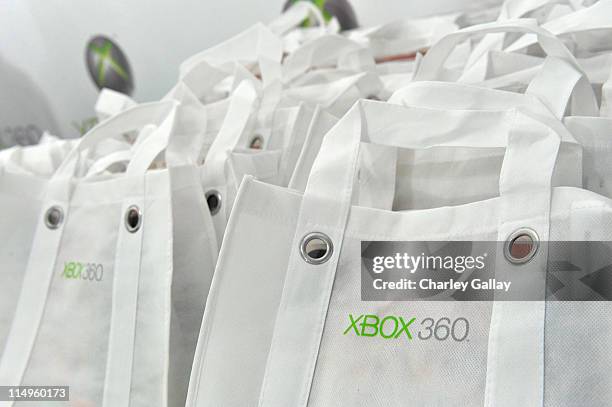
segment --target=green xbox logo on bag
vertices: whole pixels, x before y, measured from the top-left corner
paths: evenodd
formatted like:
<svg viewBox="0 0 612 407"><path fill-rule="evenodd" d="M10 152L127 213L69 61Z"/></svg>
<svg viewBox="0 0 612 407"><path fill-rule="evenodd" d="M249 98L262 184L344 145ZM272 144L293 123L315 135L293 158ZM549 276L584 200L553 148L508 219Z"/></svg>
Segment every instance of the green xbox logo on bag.
<svg viewBox="0 0 612 407"><path fill-rule="evenodd" d="M130 66L127 58L122 50L116 43L107 37L100 35L96 35L87 43L86 50L86 63L91 78L98 88L98 89L107 88L123 93L127 95L131 95L134 89L134 82Z"/></svg>

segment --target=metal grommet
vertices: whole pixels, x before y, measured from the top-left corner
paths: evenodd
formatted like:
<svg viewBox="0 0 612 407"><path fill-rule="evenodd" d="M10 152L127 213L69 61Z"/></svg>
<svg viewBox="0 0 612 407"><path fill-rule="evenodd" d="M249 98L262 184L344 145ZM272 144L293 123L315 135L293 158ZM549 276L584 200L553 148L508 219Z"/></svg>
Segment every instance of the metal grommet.
<svg viewBox="0 0 612 407"><path fill-rule="evenodd" d="M300 246L300 253L302 257L307 263L315 265L323 264L331 258L333 251L333 245L331 239L325 234L317 232L313 232L306 235L302 238Z"/></svg>
<svg viewBox="0 0 612 407"><path fill-rule="evenodd" d="M211 215L214 215L218 213L221 208L222 202L221 196L219 192L215 190L211 190L206 193L205 196Z"/></svg>
<svg viewBox="0 0 612 407"><path fill-rule="evenodd" d="M538 234L534 230L527 228L522 228L512 233L505 242L504 255L509 262L515 264L524 264L530 261L538 251L540 242Z"/></svg>
<svg viewBox="0 0 612 407"><path fill-rule="evenodd" d="M262 136L260 135L255 135L252 139L249 145L249 148L254 149L260 150L263 148L264 140Z"/></svg>
<svg viewBox="0 0 612 407"><path fill-rule="evenodd" d="M125 225L128 232L134 233L140 229L142 222L142 215L138 206L132 205L127 209L125 217Z"/></svg>
<svg viewBox="0 0 612 407"><path fill-rule="evenodd" d="M58 206L52 206L47 210L45 214L44 219L46 226L50 229L57 229L62 222L64 218L64 213L62 208Z"/></svg>

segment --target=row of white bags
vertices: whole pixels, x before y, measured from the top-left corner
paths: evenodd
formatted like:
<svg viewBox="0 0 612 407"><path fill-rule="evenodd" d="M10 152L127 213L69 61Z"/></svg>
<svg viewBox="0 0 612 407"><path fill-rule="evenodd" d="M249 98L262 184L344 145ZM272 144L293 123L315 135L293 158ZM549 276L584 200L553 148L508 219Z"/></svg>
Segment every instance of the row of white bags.
<svg viewBox="0 0 612 407"><path fill-rule="evenodd" d="M360 405L364 406L445 405L611 405L610 361L605 346L612 335L608 302L569 303L519 302L361 302L359 266L361 240L451 241L458 240L504 241L517 230L532 229L539 240L610 241L611 222L610 118L605 117L607 80L593 80L585 59L606 60L612 50L598 35L608 29L612 1L590 5L543 2L537 6L507 1L499 22L457 30L457 15L391 25L339 35L323 23L318 29L293 28L317 9L301 2L268 27L261 24L183 63L180 80L162 101L138 104L119 94L103 92L96 108L103 121L77 142L51 140L34 148L16 148L0 156L0 199L3 240L0 303L0 385L61 383L71 386L71 405L132 406L290 406ZM471 322L472 340L463 344L423 342L401 343L343 335L350 314L463 317ZM568 20L567 31L547 31L534 20L508 19L535 15L544 26ZM431 46L426 55L413 61L394 62L396 53L410 54ZM315 237L328 245L309 254L306 236ZM544 244L528 266L547 264ZM407 48L397 47L405 37L414 39Z"/></svg>
<svg viewBox="0 0 612 407"><path fill-rule="evenodd" d="M430 49L415 73L415 82L395 93L389 100L402 106L363 101L354 106L325 137L302 194L248 179L243 183L230 220L207 305L192 377L188 405L326 406L330 405L399 406L404 404L458 406L531 406L612 405L609 370L611 363L605 344L612 339L609 302L501 302L497 303L365 302L361 300L359 261L362 240L437 241L469 240L505 241L517 231L532 230L540 241L609 241L612 223L610 202L610 119L599 116L596 99L579 64L556 37L528 22L513 21L472 28L447 36ZM447 55L459 41L476 32L534 32L548 57L523 95L473 86L423 80L444 80L442 65ZM351 315L459 317L469 319L472 334L470 343L403 342L345 336ZM359 201L373 172L379 188L386 183L391 193L378 195L380 206ZM328 243L321 263L302 255L308 237L314 234ZM546 265L547 255L543 245L526 270L533 271L534 264ZM565 117L567 112L590 109L592 117ZM361 153L374 146L379 154L365 163ZM267 238L258 241L248 237L253 230ZM545 278L538 289L545 290Z"/></svg>

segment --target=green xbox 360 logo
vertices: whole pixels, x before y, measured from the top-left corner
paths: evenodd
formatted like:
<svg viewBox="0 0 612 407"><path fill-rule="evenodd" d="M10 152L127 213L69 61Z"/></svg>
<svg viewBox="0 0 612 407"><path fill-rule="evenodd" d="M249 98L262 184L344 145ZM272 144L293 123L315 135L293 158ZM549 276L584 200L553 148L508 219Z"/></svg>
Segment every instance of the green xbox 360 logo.
<svg viewBox="0 0 612 407"><path fill-rule="evenodd" d="M94 37L88 42L86 50L86 61L89 73L91 77L98 89L107 88L129 95L133 93L134 84L131 70L127 58L117 44L110 39L104 36L99 35Z"/></svg>
<svg viewBox="0 0 612 407"><path fill-rule="evenodd" d="M102 264L92 263L85 263L73 261L65 262L61 275L64 279L75 280L93 281L98 282L102 281L104 276L104 268Z"/></svg>
<svg viewBox="0 0 612 407"><path fill-rule="evenodd" d="M361 315L356 318L351 314L349 314L349 325L345 330L343 334L353 333L357 336L364 337L372 337L379 336L385 339L391 339L406 338L408 341L413 339L412 334L409 327L415 322L416 318L405 318L391 315L381 318L376 315Z"/></svg>

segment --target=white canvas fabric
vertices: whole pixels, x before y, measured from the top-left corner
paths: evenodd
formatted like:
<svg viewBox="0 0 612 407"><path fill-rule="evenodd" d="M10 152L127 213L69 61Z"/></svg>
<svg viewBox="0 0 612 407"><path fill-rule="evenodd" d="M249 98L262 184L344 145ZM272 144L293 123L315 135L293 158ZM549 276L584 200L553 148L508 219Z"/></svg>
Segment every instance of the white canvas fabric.
<svg viewBox="0 0 612 407"><path fill-rule="evenodd" d="M471 83L498 89L503 89L523 93L529 84L541 70L545 61L544 58L524 54L499 51L490 51L483 59L464 72L458 82ZM610 70L612 66L612 54L604 54L583 58L576 58L578 64L585 73L592 87L598 102L603 105L606 97L601 94L605 94L604 86L608 80Z"/></svg>
<svg viewBox="0 0 612 407"><path fill-rule="evenodd" d="M341 35L333 34L327 34L311 40L307 42L283 59L281 70L281 77L284 84L291 86L308 83L319 83L366 71L375 71L375 60L371 49L363 44Z"/></svg>
<svg viewBox="0 0 612 407"><path fill-rule="evenodd" d="M410 57L420 50L427 49L443 36L458 29L457 14L444 15L428 17L420 19L409 19L399 20L386 24L354 30L347 33L348 38L352 39L371 49L374 56L377 60L382 61L395 57Z"/></svg>
<svg viewBox="0 0 612 407"><path fill-rule="evenodd" d="M74 140L62 140L43 136L40 143L30 146L16 146L0 151L0 166L8 167L11 172L23 171L42 176L50 176L64 159L67 154L72 148L75 142Z"/></svg>
<svg viewBox="0 0 612 407"><path fill-rule="evenodd" d="M601 98L600 109L600 116L605 117L612 117L612 64L605 66L609 69L605 80L602 85L601 89L601 93L600 100ZM609 59L612 61L612 58Z"/></svg>
<svg viewBox="0 0 612 407"><path fill-rule="evenodd" d="M583 147L583 188L596 192L602 196L612 197L612 186L610 185L612 178L612 168L610 165L610 159L612 152L612 140L609 133L612 129L612 118L603 117L573 116L564 118L564 124L574 137Z"/></svg>
<svg viewBox="0 0 612 407"><path fill-rule="evenodd" d="M362 157L365 164L360 166L359 202L364 198L369 206L381 208L425 209L446 205L456 205L496 196L498 188L498 176L504 156L503 151L488 150L435 148L425 150L407 151L385 159L379 159L372 164L365 157L371 153L368 148L364 148ZM593 167L583 167L583 148L587 148L591 157L594 153L600 160L607 157L607 151L597 150L588 143L583 146L564 128L559 120L564 114L574 94L581 103L581 108L596 110L595 104L583 103L593 97L588 81L568 63L553 59L543 67L541 75L529 85L529 93L525 95L473 86L442 82L416 81L391 96L390 102L407 106L440 109L496 110L520 107L529 111L554 128L563 138L557 167L553 177L553 186L582 186L583 176L592 179L604 178L609 174L598 167L599 173L590 172ZM508 22L501 24L476 26L444 38L431 49L416 73L418 79L426 74L420 71L425 65L431 70L426 73L440 72L448 55L440 52L440 48L450 51L449 40L460 40L470 35L493 29L524 29L521 23ZM297 165L298 172L293 187L303 192L314 158L301 160ZM563 44L547 36L556 49L547 43L546 48L555 54L565 57ZM394 185L385 185L383 176L386 172L398 176ZM552 102L557 106L548 106L539 99ZM368 197L367 191L376 191Z"/></svg>
<svg viewBox="0 0 612 407"><path fill-rule="evenodd" d="M43 199L44 192L48 179L25 172L15 172L7 171L3 165L0 169L0 204L3 215L0 219L1 228L4 242L0 251L0 261L2 265L0 273L2 284L0 284L0 349L4 349L6 341L14 315L18 297L23 281L23 275L28 257L31 243L34 237Z"/></svg>
<svg viewBox="0 0 612 407"><path fill-rule="evenodd" d="M171 93L168 99L179 99L183 105L188 105L200 113L202 122L203 143L196 147L199 153L198 158L201 186L207 196L214 195L220 199L220 205L213 215L217 243L222 241L228 216L231 210L237 189L244 175L248 174L265 181L287 186L298 156L302 148L313 113L312 109L305 105L296 101L288 102L289 107L278 107L281 100L280 84L259 89L257 84L249 80L244 80L236 89L228 101L203 106L187 86L179 84ZM140 147L138 141L145 143L149 136L144 134L130 150L102 158L96 165L92 167L93 171L103 170L127 159ZM165 141L157 142L153 140L154 147L149 150L153 160L165 149Z"/></svg>
<svg viewBox="0 0 612 407"><path fill-rule="evenodd" d="M521 95L511 92L489 90L482 87L440 82L416 82L397 92L391 97L390 102L410 106L444 109L471 109L480 110L519 107L525 108L538 115L550 116L552 114L560 119L573 110L582 111L587 115L576 119L567 117L566 125L572 136L565 138L566 142L577 143L581 146L583 158L581 171L583 179L581 184L565 184L569 178L565 175L554 178L553 185L581 185L585 188L606 196L611 196L605 182L612 174L603 163L607 160L612 149L605 137L605 120L593 119L593 124L589 126L589 116L598 116L597 106L593 101L592 91L584 74L570 68L570 64L558 59L548 59L533 80L526 87L527 95ZM549 112L542 108L535 98L543 101ZM564 156L563 142L560 157ZM576 158L566 157L573 163ZM550 120L548 125L554 125Z"/></svg>
<svg viewBox="0 0 612 407"><path fill-rule="evenodd" d="M4 167L10 172L23 172L46 178L51 177L70 152L78 142L78 139L62 139L44 132L38 144L26 146L16 146L0 151L0 166ZM117 139L105 140L99 144L91 154L89 159L94 160L123 149L128 145L126 141Z"/></svg>
<svg viewBox="0 0 612 407"><path fill-rule="evenodd" d="M399 91L390 98L390 103L396 103L407 106L426 107L441 109L461 109L484 110L517 107L525 108L537 114L550 115L542 104L538 108L539 102L529 95L524 95L462 84L438 82L416 82ZM582 151L581 169L582 179L580 185L586 189L608 197L612 197L610 188L607 181L612 175L612 169L607 163L612 152L612 143L609 136L610 129L609 124L610 120L606 117L580 116L567 116L563 118L563 123L569 133L563 142L559 158L564 157L565 148L577 143ZM554 185L571 185L567 183L571 178L565 174L553 178ZM565 156L568 162L578 163L575 156ZM558 130L562 134L567 134L562 130ZM549 125L553 125L552 121L548 121ZM575 177L572 182L576 182Z"/></svg>
<svg viewBox="0 0 612 407"><path fill-rule="evenodd" d="M78 142L78 140L62 140L50 135L46 135L41 138L41 144L24 147L15 147L3 151L0 160L0 204L3 210L2 223L2 230L5 234L3 247L0 251L0 264L2 264L2 277L0 287L0 349L3 349L12 323L22 285L31 247L41 213L46 189L52 177ZM101 154L107 154L117 148L121 141L106 140L90 153L94 156Z"/></svg>
<svg viewBox="0 0 612 407"><path fill-rule="evenodd" d="M578 188L551 188L551 180L560 140L553 130L519 111L477 112L437 112L362 101L326 135L304 194L247 180L241 188L221 254L207 306L190 386L188 406L318 406L341 405L370 406L404 406L407 400L419 405L468 405L483 406L548 405L585 405L570 392L552 393L549 388L559 389L586 369L598 378L607 377L608 357L597 361L590 356L588 369L572 356L570 370L553 363L557 355L571 354L565 329L571 317L561 314L573 308L555 304L554 319L544 312L548 305L541 302L520 303L443 303L361 302L359 264L360 240L503 240L518 227L532 227L542 239L584 239L585 228L593 229L597 238L610 239L604 225L610 225L611 201ZM507 147L499 181L499 197L452 207L394 212L351 206L360 141L415 148L437 145ZM371 341L343 335L349 313L400 314L467 316L475 336L458 351L457 346L427 343L395 344L382 339ZM309 265L299 255L301 237L314 231L327 234L335 246L331 259L321 266ZM596 393L586 399L594 402L606 400L609 392L598 384ZM585 332L578 336L589 344L607 339L607 328L591 341ZM608 308L606 303L584 306L599 315ZM505 330L521 325L521 342ZM247 230L258 230L268 237L264 240L251 238ZM539 265L545 263L545 249L535 257ZM585 222L597 218L601 226ZM248 341L235 332L248 333Z"/></svg>
<svg viewBox="0 0 612 407"><path fill-rule="evenodd" d="M282 41L267 27L261 23L255 25L241 33L218 45L194 55L183 62L180 67L180 73L181 77L190 71L194 65L199 63L204 60L216 69L230 73L234 67L234 63L238 62L247 67L253 67L258 63L264 77L265 73L264 67L269 63L280 63L282 57L283 49Z"/></svg>
<svg viewBox="0 0 612 407"><path fill-rule="evenodd" d="M588 7L584 7L543 24L542 28L548 30L563 40L577 58L580 67L585 71L593 86L599 99L602 85L608 78L610 70L610 51L605 42L606 34L610 29L612 21L609 10L612 5L609 1L601 1ZM504 52L493 51L493 47L484 40L478 44L478 48L472 54L468 63L468 69L463 73L461 81L473 83L500 75L500 70L508 77L504 80L511 83L504 86L511 86L520 87L520 83L526 83L534 76L543 60L538 58L541 52L534 39L525 36L514 44L504 47ZM498 79L495 83L500 83Z"/></svg>
<svg viewBox="0 0 612 407"><path fill-rule="evenodd" d="M252 83L245 81L236 89L221 128L207 152L201 171L203 186L207 193L217 192L222 198L223 203L213 218L219 241L222 239L239 183L246 168L261 169L263 173L254 173L253 176L261 176L264 180L286 186L292 173L296 158L301 150L313 113L311 109L304 105L277 109L281 94L279 86L267 88L259 94ZM230 154L234 152L240 152L253 147L257 142L264 155L254 152L243 154ZM271 167L277 167L276 171L270 171ZM263 163L270 160L268 164Z"/></svg>
<svg viewBox="0 0 612 407"><path fill-rule="evenodd" d="M575 58L562 42L550 32L536 25L535 20L525 19L512 20L483 24L466 28L446 36L432 47L420 65L418 70L415 74L415 80L429 80L433 79L444 80L458 80L457 72L445 69L444 62L451 53L454 47L478 35L494 33L522 33L535 34L536 41L542 48L547 56L564 60L578 71L582 71Z"/></svg>
<svg viewBox="0 0 612 407"><path fill-rule="evenodd" d="M563 15L572 13L578 9L585 7L584 2L578 1L556 0L540 0L536 1L524 0L506 0L502 5L498 16L497 21L501 22L509 20L530 18L534 20L534 24L540 25ZM474 50L467 63L468 67L472 65L480 58L490 51L500 51L518 39L517 33L498 33L496 34L488 34L475 46Z"/></svg>
<svg viewBox="0 0 612 407"><path fill-rule="evenodd" d="M322 83L306 84L289 88L284 91L280 105L283 106L289 106L304 102L312 106L321 106L330 114L340 117L345 114L356 101L363 98L380 100L388 98L390 93L385 88L381 79L377 74L370 72L363 72L349 75Z"/></svg>
<svg viewBox="0 0 612 407"><path fill-rule="evenodd" d="M543 23L541 27L564 40L575 56L580 57L587 57L595 55L602 52L610 52L610 48L607 39L612 28L612 19L609 14L612 9L612 3L608 0L600 0L587 7L581 8L574 12L559 17ZM523 51L534 44L534 39L524 36L506 48L507 51Z"/></svg>

